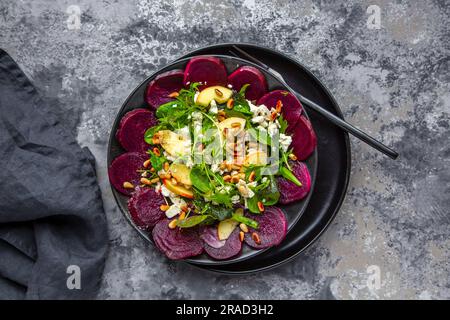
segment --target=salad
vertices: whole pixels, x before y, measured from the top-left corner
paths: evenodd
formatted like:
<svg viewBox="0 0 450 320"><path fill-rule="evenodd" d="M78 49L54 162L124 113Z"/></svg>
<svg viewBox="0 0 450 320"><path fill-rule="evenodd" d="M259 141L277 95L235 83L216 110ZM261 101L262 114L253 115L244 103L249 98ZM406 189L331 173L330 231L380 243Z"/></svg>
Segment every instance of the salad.
<svg viewBox="0 0 450 320"><path fill-rule="evenodd" d="M283 90L268 91L266 79L258 69L250 66L241 66L229 75L222 61L216 57L200 56L191 59L184 70L173 70L161 74L148 84L145 96L148 108L137 108L124 115L120 122L115 136L126 152L114 159L109 168L110 181L117 191L130 197L128 207L131 218L138 227L150 232L157 247L170 259L183 259L206 252L211 258L219 260L232 258L240 254L243 242L256 249L266 248L279 244L287 233L287 223L285 213L275 205L292 203L305 197L310 192L311 180L307 166L301 161L307 159L316 148L316 136L309 120L304 116L301 104L290 92Z"/></svg>

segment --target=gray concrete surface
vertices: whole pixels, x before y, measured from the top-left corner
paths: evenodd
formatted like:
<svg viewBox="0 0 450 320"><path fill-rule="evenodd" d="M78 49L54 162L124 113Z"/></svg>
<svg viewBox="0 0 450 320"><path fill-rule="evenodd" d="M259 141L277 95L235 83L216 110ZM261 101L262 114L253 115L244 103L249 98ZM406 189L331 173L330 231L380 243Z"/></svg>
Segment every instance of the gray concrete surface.
<svg viewBox="0 0 450 320"><path fill-rule="evenodd" d="M0 47L8 51L32 79L44 97L59 104L61 119L95 155L109 223L111 246L99 298L150 298L175 299L179 298L310 299L318 298L355 299L431 299L450 299L449 264L450 178L449 3L445 1L287 1L227 0L163 1L146 0L60 1L40 0L30 1L0 0ZM317 243L294 261L275 270L251 276L234 277L205 273L187 265L167 261L132 230L116 207L109 188L105 166L106 146L111 124L119 107L131 90L155 69L178 56L197 47L227 41L251 42L278 49L303 62L319 76L334 94L349 121L396 148L402 155L397 161L392 161L352 138L352 173L348 194L340 212L331 227ZM369 28L366 23L373 13L365 11L372 4L380 7L380 29ZM70 5L79 6L81 15L79 29L67 11ZM380 282L375 281L379 270Z"/></svg>

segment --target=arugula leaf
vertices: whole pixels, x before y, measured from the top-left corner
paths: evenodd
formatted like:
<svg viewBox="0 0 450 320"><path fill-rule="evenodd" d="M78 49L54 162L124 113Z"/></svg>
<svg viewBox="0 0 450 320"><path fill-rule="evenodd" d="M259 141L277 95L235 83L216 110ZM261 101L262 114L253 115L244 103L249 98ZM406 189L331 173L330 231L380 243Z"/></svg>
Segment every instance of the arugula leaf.
<svg viewBox="0 0 450 320"><path fill-rule="evenodd" d="M177 220L177 226L181 228L188 228L193 227L201 223L209 217L206 215L196 215L184 219L182 220Z"/></svg>
<svg viewBox="0 0 450 320"><path fill-rule="evenodd" d="M251 228L258 229L259 227L259 223L256 221L252 219L246 217L242 215L233 214L232 217L232 219L238 222L243 223L248 226L253 227Z"/></svg>
<svg viewBox="0 0 450 320"><path fill-rule="evenodd" d="M161 154L160 156L155 155L152 151L149 150L147 153L150 155L150 161L152 166L155 170L155 172L162 170L164 163L167 162L167 158Z"/></svg>
<svg viewBox="0 0 450 320"><path fill-rule="evenodd" d="M286 119L285 120L282 114L278 117L278 121L280 125L280 133L285 133L289 124L288 123Z"/></svg>
<svg viewBox="0 0 450 320"><path fill-rule="evenodd" d="M261 200L265 206L269 206L278 203L280 197L280 193L274 178L272 176L268 179L268 183L259 193L260 202Z"/></svg>
<svg viewBox="0 0 450 320"><path fill-rule="evenodd" d="M156 117L159 118L163 118L169 116L170 114L178 109L180 109L179 102L180 101L174 100L173 100L161 105L160 105L156 111Z"/></svg>

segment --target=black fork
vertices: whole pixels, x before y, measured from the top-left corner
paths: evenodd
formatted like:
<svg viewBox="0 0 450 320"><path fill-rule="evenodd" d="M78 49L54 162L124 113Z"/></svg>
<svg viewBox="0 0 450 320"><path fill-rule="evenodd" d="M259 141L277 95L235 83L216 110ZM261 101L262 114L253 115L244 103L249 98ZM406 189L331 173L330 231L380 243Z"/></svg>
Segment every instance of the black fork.
<svg viewBox="0 0 450 320"><path fill-rule="evenodd" d="M233 45L233 50L229 50L230 54L239 58L243 58L253 62L274 76L296 95L296 96L302 103L322 116L340 128L356 137L372 147L383 153L393 159L398 158L398 153L381 142L370 136L366 133L330 112L314 102L305 97L290 87L279 72L275 70L237 46Z"/></svg>

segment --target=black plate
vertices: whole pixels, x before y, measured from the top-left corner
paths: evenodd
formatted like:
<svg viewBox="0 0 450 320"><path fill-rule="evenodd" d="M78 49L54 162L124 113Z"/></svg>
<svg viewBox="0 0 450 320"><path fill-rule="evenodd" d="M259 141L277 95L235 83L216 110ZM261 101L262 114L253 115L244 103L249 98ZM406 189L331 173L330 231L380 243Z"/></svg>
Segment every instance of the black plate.
<svg viewBox="0 0 450 320"><path fill-rule="evenodd" d="M123 104L116 118L111 131L108 149L108 168L113 159L125 152L117 141L115 135L120 121L125 114L131 110L138 108L148 108L144 98L144 94L148 83L153 80L156 76L164 72L175 69L184 69L189 59L185 58L172 63L157 71L140 84L130 95ZM307 197L300 201L287 205L279 206L285 213L288 223L288 235L305 210L313 192L315 178L317 167L317 151L315 151L305 162L309 169L312 183L311 190ZM217 266L240 262L253 258L269 249L256 250L244 245L242 252L238 257L220 261L214 260L205 254L184 260L199 265ZM142 237L151 242L151 238L148 233L137 227L132 220L127 207L128 197L121 194L112 187L113 194L120 209L128 221ZM229 74L241 65L250 65L259 68L259 67L250 62L237 58L224 55L215 55L223 61ZM286 89L275 77L264 70L260 69L265 76L270 90L282 89Z"/></svg>
<svg viewBox="0 0 450 320"><path fill-rule="evenodd" d="M330 224L339 210L345 196L349 180L351 164L351 154L348 134L334 126L313 112L308 113L318 137L318 152L320 160L318 164L316 180L314 190L308 206L301 218L285 239L278 247L270 249L250 260L221 266L207 267L201 267L212 271L230 274L246 274L271 269L289 261L302 252L318 239ZM318 103L343 119L342 112L328 89L302 64L277 51L267 48L250 44L236 44L257 58L282 74L289 85L306 97ZM196 50L182 57L204 54L228 54L234 43L209 46Z"/></svg>

